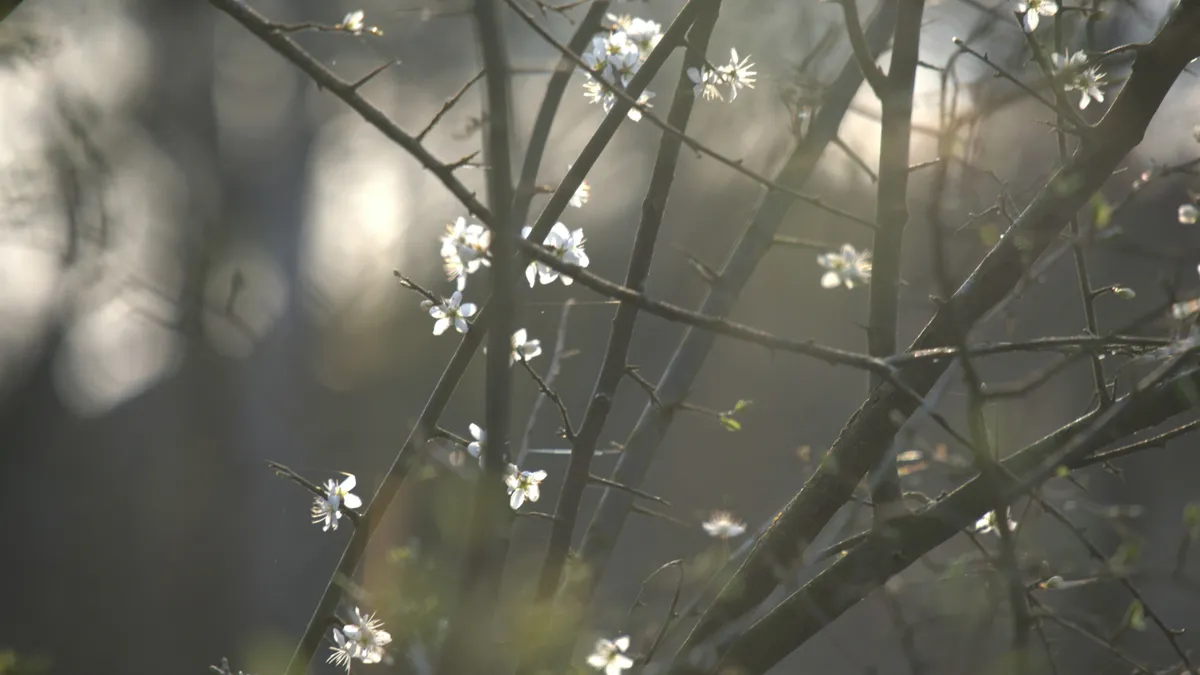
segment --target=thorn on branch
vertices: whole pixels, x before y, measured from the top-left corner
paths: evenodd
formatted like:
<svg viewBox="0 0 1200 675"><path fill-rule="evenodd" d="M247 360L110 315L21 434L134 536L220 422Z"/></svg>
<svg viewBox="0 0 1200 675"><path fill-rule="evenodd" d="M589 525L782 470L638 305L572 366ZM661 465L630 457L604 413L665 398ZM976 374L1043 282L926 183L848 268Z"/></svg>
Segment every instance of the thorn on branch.
<svg viewBox="0 0 1200 675"><path fill-rule="evenodd" d="M643 377L640 373L640 366L628 365L626 368L626 372L648 395L653 406L657 409L662 410L666 409L666 406L658 395L655 386Z"/></svg>
<svg viewBox="0 0 1200 675"><path fill-rule="evenodd" d="M385 70L391 66L399 63L399 60L390 60L378 66L356 81L348 85L351 91L356 91Z"/></svg>
<svg viewBox="0 0 1200 675"><path fill-rule="evenodd" d="M563 436L569 441L573 443L577 434L571 424L566 406L557 392L551 388L533 368L525 358L521 357L517 359L536 382L541 392L555 404L559 411L562 420L563 428Z"/></svg>

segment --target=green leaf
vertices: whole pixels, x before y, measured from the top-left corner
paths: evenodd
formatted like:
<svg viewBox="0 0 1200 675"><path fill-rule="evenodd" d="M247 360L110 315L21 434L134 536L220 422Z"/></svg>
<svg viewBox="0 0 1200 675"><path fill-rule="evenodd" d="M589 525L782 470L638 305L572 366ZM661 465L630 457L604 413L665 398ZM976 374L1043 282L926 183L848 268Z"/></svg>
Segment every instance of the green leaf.
<svg viewBox="0 0 1200 675"><path fill-rule="evenodd" d="M741 424L736 420L723 414L719 419L721 423L728 431L735 432L741 430Z"/></svg>
<svg viewBox="0 0 1200 675"><path fill-rule="evenodd" d="M1097 229L1104 229L1110 224L1113 212L1113 208L1103 196L1099 193L1094 193L1090 201L1093 221Z"/></svg>

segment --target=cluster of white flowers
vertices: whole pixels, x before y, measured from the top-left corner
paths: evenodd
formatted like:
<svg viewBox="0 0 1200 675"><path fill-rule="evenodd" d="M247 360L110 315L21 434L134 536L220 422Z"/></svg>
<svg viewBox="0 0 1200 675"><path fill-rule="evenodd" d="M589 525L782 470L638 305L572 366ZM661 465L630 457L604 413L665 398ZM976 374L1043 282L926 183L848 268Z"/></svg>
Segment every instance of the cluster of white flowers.
<svg viewBox="0 0 1200 675"><path fill-rule="evenodd" d="M757 72L751 69L755 66L748 58L740 59L736 49L731 48L731 57L728 64L710 69L709 67L689 68L686 73L693 84L694 94L706 100L724 100L719 87L729 86L729 101L733 102L742 88L754 88Z"/></svg>
<svg viewBox="0 0 1200 675"><path fill-rule="evenodd" d="M1200 220L1200 210L1195 203L1186 203L1179 206L1178 211L1178 221L1182 224L1190 225L1195 224Z"/></svg>
<svg viewBox="0 0 1200 675"><path fill-rule="evenodd" d="M382 622L374 618L374 614L364 616L356 606L354 611L356 623L346 624L341 629L333 628L334 644L331 648L333 652L326 662L342 666L349 672L352 660L357 659L366 664L380 663L384 655L384 647L390 643L392 639L389 633L382 629Z"/></svg>
<svg viewBox="0 0 1200 675"><path fill-rule="evenodd" d="M630 645L630 639L627 635L618 637L612 640L602 638L597 641L592 654L587 657L587 664L597 670L603 670L606 675L621 675L623 670L631 668L634 664L634 660L625 654Z"/></svg>
<svg viewBox="0 0 1200 675"><path fill-rule="evenodd" d="M465 218L459 216L453 224L447 226L447 232L441 239L441 255L448 278L456 282L458 291L465 290L468 275L476 272L482 267L490 266L488 254L492 233L485 226L478 224L468 224Z"/></svg>
<svg viewBox="0 0 1200 675"><path fill-rule="evenodd" d="M330 479L325 483L325 497L318 496L314 498L314 503L311 509L313 524L324 524L323 531L336 530L342 514L341 507L356 509L362 506L361 499L350 492L356 485L355 475L347 473L345 479L340 483L335 479Z"/></svg>
<svg viewBox="0 0 1200 675"><path fill-rule="evenodd" d="M583 248L585 240L582 229L570 230L560 222L555 224L542 243L547 248L561 261L583 267L589 266L589 259ZM537 281L544 285L549 284L561 278L563 285L572 285L573 279L567 276L560 276L558 271L542 263L531 261L526 270L526 278L532 288ZM521 233L522 238L527 238L533 228L526 226Z"/></svg>
<svg viewBox="0 0 1200 675"><path fill-rule="evenodd" d="M588 78L584 85L585 95L591 103L600 103L606 113L612 109L617 97L596 81L598 77L614 87L625 88L662 37L661 25L656 22L628 16L616 16L609 13L608 18L613 24L608 32L597 33L581 56L589 69L586 73ZM638 103L646 106L654 93L646 91L639 96ZM631 108L627 116L634 121L640 120L641 114L637 108Z"/></svg>
<svg viewBox="0 0 1200 675"><path fill-rule="evenodd" d="M819 265L827 270L822 277L820 282L822 287L828 289L844 286L848 289L852 289L857 285L864 285L870 282L872 267L870 251L859 252L851 244L847 243L842 246L840 251L820 254L817 258Z"/></svg>
<svg viewBox="0 0 1200 675"><path fill-rule="evenodd" d="M1063 78L1063 87L1068 92L1078 92L1080 96L1079 108L1082 110L1087 108L1091 100L1102 103L1104 99L1103 89L1105 74L1096 66L1088 66L1088 57L1084 52L1077 52L1071 55L1069 51L1063 54L1056 53L1051 55L1052 63L1059 76Z"/></svg>
<svg viewBox="0 0 1200 675"><path fill-rule="evenodd" d="M1022 15L1024 24L1027 30L1031 32L1037 29L1041 17L1052 17L1056 15L1058 11L1058 0L1022 0L1016 4L1016 13Z"/></svg>

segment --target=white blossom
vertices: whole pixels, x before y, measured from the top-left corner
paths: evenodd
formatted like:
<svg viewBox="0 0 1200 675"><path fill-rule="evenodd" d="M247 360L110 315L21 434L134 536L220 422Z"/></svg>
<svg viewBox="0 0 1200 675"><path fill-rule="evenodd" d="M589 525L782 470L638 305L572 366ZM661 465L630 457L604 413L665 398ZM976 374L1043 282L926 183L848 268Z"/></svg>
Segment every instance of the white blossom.
<svg viewBox="0 0 1200 675"><path fill-rule="evenodd" d="M362 33L364 29L364 24L365 14L363 10L356 10L345 15L340 25L343 30L358 35Z"/></svg>
<svg viewBox="0 0 1200 675"><path fill-rule="evenodd" d="M314 525L324 523L323 531L336 530L342 514L341 507L353 509L361 508L362 502L359 497L351 493L357 483L354 474L343 474L347 477L340 483L335 479L330 479L325 483L325 497L315 497L311 512Z"/></svg>
<svg viewBox="0 0 1200 675"><path fill-rule="evenodd" d="M661 40L661 26L656 22L625 16L617 16L610 14L608 17L613 24L612 30L596 34L581 55L582 62L586 63L588 80L584 84L585 97L592 103L600 103L607 114L615 103L617 97L595 80L601 79L614 87L626 88L649 54ZM638 121L642 114L634 107L627 115L631 120ZM644 104L654 95L647 91L638 98L638 104Z"/></svg>
<svg viewBox="0 0 1200 675"><path fill-rule="evenodd" d="M546 471L520 471L516 465L509 464L505 478L505 482L510 498L510 507L514 510L518 510L526 500L533 502L539 501L540 495L540 483L548 477Z"/></svg>
<svg viewBox="0 0 1200 675"><path fill-rule="evenodd" d="M457 282L457 290L465 290L468 275L473 273L482 267L490 266L490 261L487 256L491 237L490 229L478 224L468 224L465 218L459 216L453 224L447 226L447 232L441 239L441 255L448 278Z"/></svg>
<svg viewBox="0 0 1200 675"><path fill-rule="evenodd" d="M1200 217L1200 209L1194 204L1190 203L1186 203L1179 206L1178 211L1178 221L1182 224L1196 224Z"/></svg>
<svg viewBox="0 0 1200 675"><path fill-rule="evenodd" d="M587 268L590 261L583 248L585 240L582 229L570 230L562 223L556 223L542 244L561 261ZM531 262L526 270L526 278L532 288L538 281L545 286L561 278L563 285L570 285L574 282L571 277L559 274L557 270L538 262ZM522 231L522 237L527 238L532 228L526 226Z"/></svg>
<svg viewBox="0 0 1200 675"><path fill-rule="evenodd" d="M658 45L662 38L662 25L656 22L639 18L632 18L624 28L625 33L630 41L637 46L640 54L646 55Z"/></svg>
<svg viewBox="0 0 1200 675"><path fill-rule="evenodd" d="M511 337L511 343L512 351L510 355L510 365L519 359L520 360L528 361L542 353L540 340L535 339L531 340L527 339L527 333L526 329L522 328L513 333Z"/></svg>
<svg viewBox="0 0 1200 675"><path fill-rule="evenodd" d="M587 664L595 669L604 671L606 675L621 675L622 671L631 668L635 662L625 654L630 645L630 636L619 636L613 640L603 639L597 640L592 654L587 657Z"/></svg>
<svg viewBox="0 0 1200 675"><path fill-rule="evenodd" d="M737 520L731 513L725 511L714 511L708 520L703 523L702 525L707 534L715 538L723 539L727 539L739 536L745 532L746 528L746 523Z"/></svg>
<svg viewBox="0 0 1200 675"><path fill-rule="evenodd" d="M1076 91L1080 93L1079 109L1086 109L1092 99L1098 102L1103 102L1104 94L1101 88L1104 84L1104 75L1097 66L1087 67L1088 58L1084 52L1077 52L1073 55L1068 52L1064 54L1052 54L1051 58L1055 69L1064 77L1064 89L1068 92Z"/></svg>
<svg viewBox="0 0 1200 675"><path fill-rule="evenodd" d="M469 426L470 434L474 440L468 444L467 451L472 457L479 458L482 464L482 445L486 440L486 431L482 428L472 422Z"/></svg>
<svg viewBox="0 0 1200 675"><path fill-rule="evenodd" d="M743 88L754 88L756 71L752 70L754 64L749 61L749 57L740 60L736 49L731 48L731 58L729 64L717 67L717 78L730 87L730 102L736 99L738 91Z"/></svg>
<svg viewBox="0 0 1200 675"><path fill-rule="evenodd" d="M687 75L693 83L694 95L701 97L705 100L713 100L713 99L724 100L717 86L720 81L720 76L715 72L705 67L692 67L687 69Z"/></svg>
<svg viewBox="0 0 1200 675"><path fill-rule="evenodd" d="M594 80L590 80L584 83L585 95L591 103L600 103L605 113L610 112L617 100L616 95L608 91L600 84ZM638 105L648 108L653 106L647 102L656 95L652 92L644 91L637 100ZM643 115L637 107L631 107L627 113L627 117L634 122L640 121Z"/></svg>
<svg viewBox="0 0 1200 675"><path fill-rule="evenodd" d="M477 306L473 303L462 303L462 291L455 291L450 298L444 300L441 305L435 305L429 304L428 309L429 315L436 320L432 331L434 335L441 335L453 324L458 333L465 334L468 330L468 324L466 320L477 312Z"/></svg>
<svg viewBox="0 0 1200 675"><path fill-rule="evenodd" d="M382 629L382 621L374 619L374 615L365 615L356 607L354 611L356 623L347 624L340 629L334 628L333 635L335 645L331 648L333 652L327 662L342 666L349 672L352 660L357 659L366 664L380 663L384 655L384 647L390 643L392 639L389 633Z"/></svg>
<svg viewBox="0 0 1200 675"><path fill-rule="evenodd" d="M1038 26L1042 16L1049 17L1055 16L1058 11L1058 7L1057 0L1022 0L1016 4L1016 13L1023 15L1023 21L1027 30L1031 32L1035 30Z"/></svg>
<svg viewBox="0 0 1200 675"><path fill-rule="evenodd" d="M977 521L975 525L975 532L982 534L998 531L997 511L990 511ZM1018 525L1011 517L1010 509L1005 508L1005 517L1008 524L1008 528L1010 532L1016 529Z"/></svg>
<svg viewBox="0 0 1200 675"><path fill-rule="evenodd" d="M828 289L844 286L849 289L853 289L856 285L869 283L872 269L871 256L869 251L858 252L851 244L847 243L841 247L840 252L831 252L822 254L817 257L818 263L827 270L821 279L821 287Z"/></svg>

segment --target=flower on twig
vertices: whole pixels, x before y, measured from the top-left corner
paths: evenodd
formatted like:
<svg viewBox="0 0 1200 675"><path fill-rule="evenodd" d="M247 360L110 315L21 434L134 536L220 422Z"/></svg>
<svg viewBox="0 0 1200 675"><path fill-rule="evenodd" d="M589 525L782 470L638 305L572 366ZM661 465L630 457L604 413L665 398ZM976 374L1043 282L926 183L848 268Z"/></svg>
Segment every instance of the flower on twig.
<svg viewBox="0 0 1200 675"><path fill-rule="evenodd" d="M1051 17L1056 15L1058 11L1058 5L1056 0L1021 0L1016 7L1016 13L1023 15L1023 22L1027 30L1031 32L1038 27L1041 17Z"/></svg>
<svg viewBox="0 0 1200 675"><path fill-rule="evenodd" d="M460 334L465 334L468 330L468 324L466 320L477 312L477 306L473 303L463 303L461 291L455 291L450 298L444 300L441 305L435 305L429 304L428 309L430 316L436 320L432 331L435 336L443 334L452 324Z"/></svg>
<svg viewBox="0 0 1200 675"><path fill-rule="evenodd" d="M361 499L350 492L356 485L355 475L347 473L345 479L340 483L335 479L329 479L325 486L325 497L315 497L311 512L314 524L324 523L323 531L336 530L342 514L341 507L356 509L362 505Z"/></svg>
<svg viewBox="0 0 1200 675"><path fill-rule="evenodd" d="M871 256L869 251L858 252L851 244L845 243L838 252L831 252L820 254L817 258L818 264L828 270L821 278L821 287L829 289L844 285L847 289L853 289L856 285L869 283L872 269Z"/></svg>
<svg viewBox="0 0 1200 675"><path fill-rule="evenodd" d="M467 275L472 274L482 267L490 266L490 261L487 256L491 237L490 229L478 224L468 224L465 218L459 216L453 224L447 226L447 232L441 239L441 255L448 278L456 282L458 291L465 290Z"/></svg>
<svg viewBox="0 0 1200 675"><path fill-rule="evenodd" d="M613 640L603 639L597 640L592 654L587 657L587 664L594 669L603 670L606 675L621 675L623 670L630 669L634 664L634 660L625 654L630 645L630 636L619 636Z"/></svg>
<svg viewBox="0 0 1200 675"><path fill-rule="evenodd" d="M556 223L543 242L544 246L561 261L586 268L590 261L584 249L585 239L581 229L570 231L563 223ZM570 276L560 275L558 271L540 262L531 262L526 269L526 277L531 287L535 286L535 280L543 285L552 283L561 278L563 285L571 285L574 281ZM527 238L532 228L526 226L521 233L523 238Z"/></svg>
<svg viewBox="0 0 1200 675"><path fill-rule="evenodd" d="M535 339L529 340L526 329L522 328L513 333L511 337L511 343L512 351L510 355L510 365L518 360L524 361L528 361L542 353L540 340Z"/></svg>
<svg viewBox="0 0 1200 675"><path fill-rule="evenodd" d="M510 496L510 507L515 511L527 500L535 503L540 497L540 483L548 476L547 472L541 470L535 471L522 471L515 465L509 463L504 481Z"/></svg>
<svg viewBox="0 0 1200 675"><path fill-rule="evenodd" d="M1101 88L1104 84L1104 73L1100 71L1098 66L1087 67L1088 58L1084 52L1077 52L1073 55L1068 52L1064 54L1052 54L1051 59L1055 70L1064 76L1064 90L1068 92L1076 91L1080 93L1079 109L1086 109L1091 101L1103 102L1104 94Z"/></svg>
<svg viewBox="0 0 1200 675"><path fill-rule="evenodd" d="M365 26L364 22L365 14L363 10L355 10L345 15L342 21L334 28L356 35L360 35L365 32L378 36L382 36L384 32L375 26Z"/></svg>
<svg viewBox="0 0 1200 675"><path fill-rule="evenodd" d="M687 69L687 75L693 84L694 95L702 98L705 100L724 100L717 86L719 79L718 74L714 71L710 70L706 67L692 67Z"/></svg>
<svg viewBox="0 0 1200 675"><path fill-rule="evenodd" d="M754 64L749 61L749 57L739 60L737 49L731 48L731 58L728 64L717 68L717 74L719 79L730 87L730 102L736 99L738 91L743 88L754 88L756 71L752 70Z"/></svg>
<svg viewBox="0 0 1200 675"><path fill-rule="evenodd" d="M352 660L357 659L366 664L380 663L384 654L384 647L390 643L392 638L388 632L382 629L382 622L374 618L374 614L364 616L356 606L354 611L356 623L346 624L341 629L333 628L333 636L335 645L331 647L333 652L326 662L342 666L349 672Z"/></svg>

